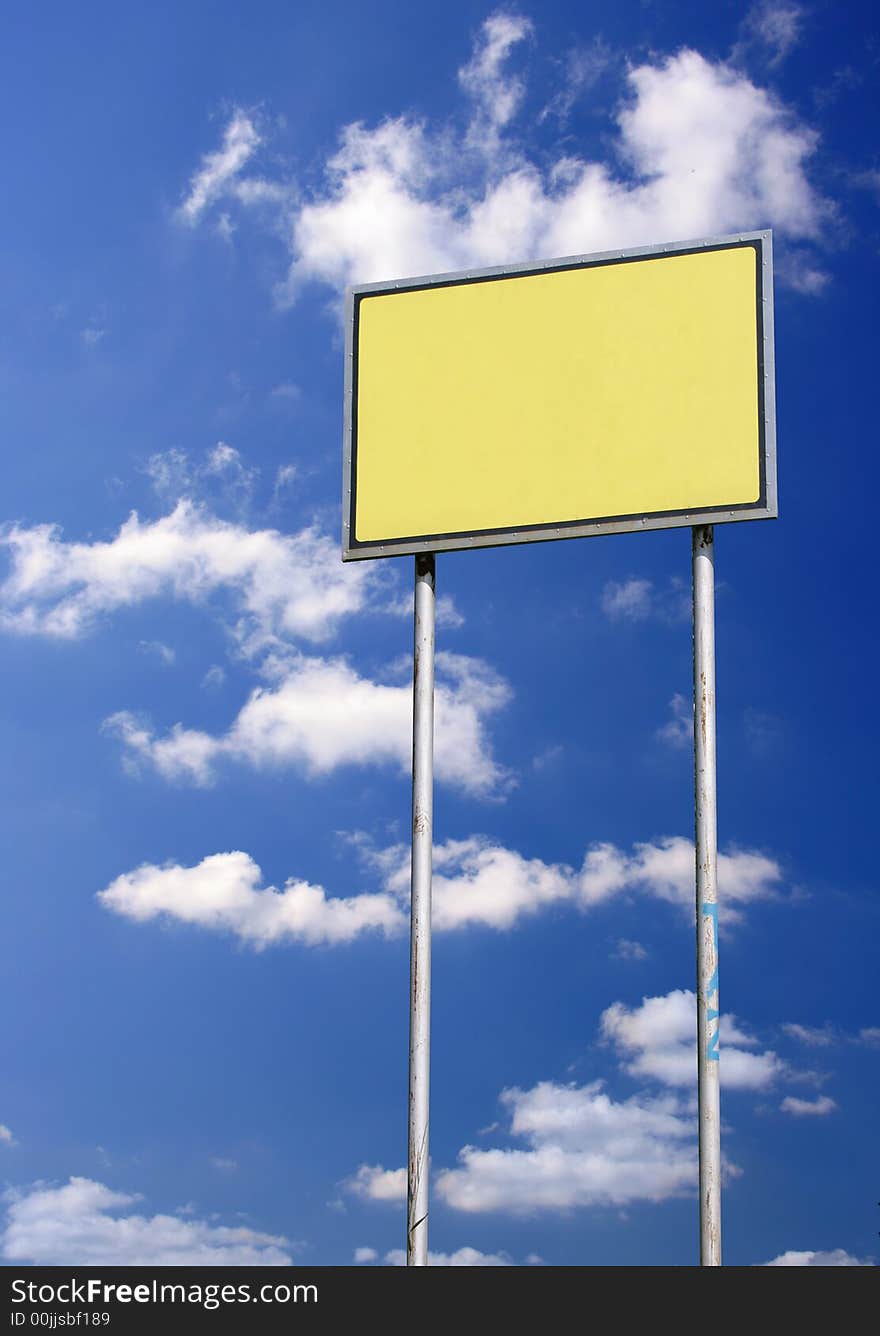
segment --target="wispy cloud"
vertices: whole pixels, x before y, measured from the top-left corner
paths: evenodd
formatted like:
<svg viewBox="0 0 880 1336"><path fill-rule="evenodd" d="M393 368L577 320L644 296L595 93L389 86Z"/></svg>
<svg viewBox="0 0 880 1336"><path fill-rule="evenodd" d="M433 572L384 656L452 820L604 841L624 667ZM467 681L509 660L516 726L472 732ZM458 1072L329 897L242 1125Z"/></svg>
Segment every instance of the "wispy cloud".
<svg viewBox="0 0 880 1336"><path fill-rule="evenodd" d="M140 640L137 647L141 653L153 656L165 666L170 666L175 662L176 656L174 649L162 642L157 640L152 641Z"/></svg>
<svg viewBox="0 0 880 1336"><path fill-rule="evenodd" d="M849 1032L829 1022L825 1022L822 1026L812 1026L789 1022L782 1025L781 1029L788 1037L805 1046L816 1049L838 1047L846 1045L860 1045L870 1047L880 1047L880 1027L862 1027L858 1032Z"/></svg>
<svg viewBox="0 0 880 1336"><path fill-rule="evenodd" d="M648 958L649 953L642 943L630 939L620 938L616 941L614 953L616 958L626 961L642 961Z"/></svg>
<svg viewBox="0 0 880 1336"><path fill-rule="evenodd" d="M610 581L605 584L600 601L601 610L611 621L629 623L656 621L671 625L687 620L690 615L691 607L690 595L683 582L677 578L671 579L665 588L658 588L654 581L643 577L632 576L622 581Z"/></svg>
<svg viewBox="0 0 880 1336"><path fill-rule="evenodd" d="M670 701L671 718L656 731L656 738L676 750L686 749L693 744L693 703L677 692Z"/></svg>
<svg viewBox="0 0 880 1336"><path fill-rule="evenodd" d="M205 155L198 169L192 176L187 193L179 209L180 219L193 226L208 209L240 175L260 144L261 140L251 115L239 108L234 111L225 129L221 147Z"/></svg>
<svg viewBox="0 0 880 1336"><path fill-rule="evenodd" d="M792 1096L787 1096L781 1101L780 1110L797 1118L812 1117L824 1117L837 1110L838 1106L834 1099L828 1096L820 1096L813 1100L807 1100Z"/></svg>
<svg viewBox="0 0 880 1336"><path fill-rule="evenodd" d="M507 65L512 51L532 33L533 27L527 18L498 11L485 20L478 35L471 58L458 72L459 83L473 103L474 113L467 131L466 143L491 156L497 155L501 147L501 135L518 111L526 91L523 79L511 73Z"/></svg>
<svg viewBox="0 0 880 1336"><path fill-rule="evenodd" d="M731 55L734 60L744 60L756 52L764 57L771 68L780 65L801 39L806 15L806 9L792 0L758 0L749 10L741 26L741 35Z"/></svg>
<svg viewBox="0 0 880 1336"><path fill-rule="evenodd" d="M573 47L562 61L562 76L561 85L539 115L540 122L551 116L565 124L579 99L589 90L593 88L612 63L612 52L602 37L597 35L590 43Z"/></svg>

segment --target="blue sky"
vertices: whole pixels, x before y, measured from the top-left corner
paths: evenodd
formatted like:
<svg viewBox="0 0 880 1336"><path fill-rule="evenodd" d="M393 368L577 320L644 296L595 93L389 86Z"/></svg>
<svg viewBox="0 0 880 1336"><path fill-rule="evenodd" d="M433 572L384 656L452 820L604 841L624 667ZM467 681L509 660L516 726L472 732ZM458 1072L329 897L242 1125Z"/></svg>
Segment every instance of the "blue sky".
<svg viewBox="0 0 880 1336"><path fill-rule="evenodd" d="M879 36L868 5L620 3L512 8L394 3L49 8L6 16L0 85L8 125L0 341L4 424L1 613L5 896L0 1174L7 1187L0 1245L6 1262L394 1262L403 1240L408 946L406 934L411 559L343 567L339 559L342 386L340 299L346 283L771 227L775 229L780 520L717 529L722 1047L726 1262L847 1265L876 1259L878 1177L864 1133L876 1108L880 1020L874 989L878 917L873 839L876 630L871 617L879 174L876 142ZM696 1260L688 535L679 531L456 554L440 558L432 1122L432 1250L438 1263L687 1264Z"/></svg>

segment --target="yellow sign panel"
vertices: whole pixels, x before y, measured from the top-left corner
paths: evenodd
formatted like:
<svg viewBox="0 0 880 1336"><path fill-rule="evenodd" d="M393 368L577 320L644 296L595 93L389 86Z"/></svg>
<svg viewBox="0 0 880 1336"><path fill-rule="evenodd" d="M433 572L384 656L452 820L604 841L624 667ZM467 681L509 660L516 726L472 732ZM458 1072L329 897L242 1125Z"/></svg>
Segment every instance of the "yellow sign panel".
<svg viewBox="0 0 880 1336"><path fill-rule="evenodd" d="M773 436L772 319L769 233L760 233L692 245L569 260L543 266L454 275L354 289L351 295L343 556L347 559L575 536L591 533L773 516L776 512Z"/></svg>

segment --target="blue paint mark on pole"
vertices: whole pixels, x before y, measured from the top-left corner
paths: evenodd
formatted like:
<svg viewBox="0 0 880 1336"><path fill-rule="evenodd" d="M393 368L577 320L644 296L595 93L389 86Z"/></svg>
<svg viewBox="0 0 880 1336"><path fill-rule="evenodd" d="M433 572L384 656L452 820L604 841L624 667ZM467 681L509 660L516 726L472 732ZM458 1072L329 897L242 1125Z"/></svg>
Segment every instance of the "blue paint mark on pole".
<svg viewBox="0 0 880 1336"><path fill-rule="evenodd" d="M706 1059L712 1061L719 1061L720 1023L720 1012L718 1008L719 974L717 962L718 948L718 904L703 902L701 906L701 913L712 920L713 940L713 949L716 961L715 969L706 986L705 994L707 1030L707 1038ZM715 1006L711 1005L714 998Z"/></svg>

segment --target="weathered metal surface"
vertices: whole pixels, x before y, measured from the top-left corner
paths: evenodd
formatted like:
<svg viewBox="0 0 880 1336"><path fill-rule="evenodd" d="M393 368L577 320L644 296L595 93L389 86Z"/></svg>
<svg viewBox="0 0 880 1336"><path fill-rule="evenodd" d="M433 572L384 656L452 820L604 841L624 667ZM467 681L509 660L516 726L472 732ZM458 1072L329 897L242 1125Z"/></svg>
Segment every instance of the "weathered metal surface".
<svg viewBox="0 0 880 1336"><path fill-rule="evenodd" d="M714 536L711 524L692 529L694 646L694 748L697 977L697 1049L699 1141L700 1265L721 1265L721 1164L720 1139L718 940L716 733L714 596Z"/></svg>
<svg viewBox="0 0 880 1336"><path fill-rule="evenodd" d="M419 554L415 559L413 742L410 1005L408 1164L407 1195L407 1265L427 1265L429 1166L429 1091L433 760L434 663L435 645L435 560L433 554Z"/></svg>

